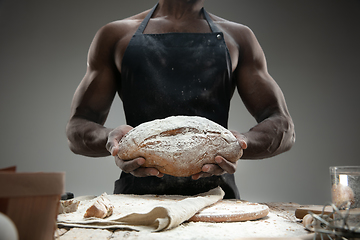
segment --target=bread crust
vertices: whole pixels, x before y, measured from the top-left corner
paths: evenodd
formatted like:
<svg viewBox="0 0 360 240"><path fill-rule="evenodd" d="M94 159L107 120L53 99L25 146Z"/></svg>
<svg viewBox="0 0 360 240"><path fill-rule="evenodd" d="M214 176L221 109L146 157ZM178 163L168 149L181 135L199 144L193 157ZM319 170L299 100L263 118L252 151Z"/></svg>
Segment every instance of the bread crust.
<svg viewBox="0 0 360 240"><path fill-rule="evenodd" d="M141 124L130 131L119 141L120 149L118 156L124 160L130 160L139 157L143 157L146 161L143 167L155 167L162 173L180 177L186 177L201 172L202 165L210 163L215 163L215 156L219 155L232 162L236 162L241 156L241 148L239 142L231 132L220 125L203 117L193 116L172 116L164 119L159 119Z"/></svg>
<svg viewBox="0 0 360 240"><path fill-rule="evenodd" d="M102 195L98 197L94 203L87 209L84 215L84 218L93 218L91 217L100 218L104 218L108 217L112 215L114 206L112 205L110 201L107 197L107 194L102 194Z"/></svg>

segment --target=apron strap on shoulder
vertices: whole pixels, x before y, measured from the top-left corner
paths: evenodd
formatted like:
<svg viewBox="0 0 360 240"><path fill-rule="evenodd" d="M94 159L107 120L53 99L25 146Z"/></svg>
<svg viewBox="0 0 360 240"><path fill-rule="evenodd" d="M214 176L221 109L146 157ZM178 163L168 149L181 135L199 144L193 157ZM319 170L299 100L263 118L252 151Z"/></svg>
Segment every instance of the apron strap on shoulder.
<svg viewBox="0 0 360 240"><path fill-rule="evenodd" d="M144 31L150 19L158 5L158 2L151 10L144 19L137 30L135 34L142 34Z"/></svg>
<svg viewBox="0 0 360 240"><path fill-rule="evenodd" d="M212 20L209 15L205 10L203 7L202 9L204 16L208 23L212 32L222 32L219 29Z"/></svg>

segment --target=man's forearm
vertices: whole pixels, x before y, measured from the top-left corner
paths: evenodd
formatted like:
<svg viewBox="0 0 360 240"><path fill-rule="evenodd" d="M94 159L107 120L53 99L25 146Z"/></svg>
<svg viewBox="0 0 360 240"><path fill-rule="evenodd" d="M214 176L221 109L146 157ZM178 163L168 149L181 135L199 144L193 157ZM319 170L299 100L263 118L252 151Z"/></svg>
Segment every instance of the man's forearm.
<svg viewBox="0 0 360 240"><path fill-rule="evenodd" d="M243 154L242 159L259 159L268 158L279 154L289 150L295 142L295 134L294 125L290 117L277 116L266 119L255 126L248 132L243 134L247 141L247 149L245 149Z"/></svg>
<svg viewBox="0 0 360 240"><path fill-rule="evenodd" d="M66 132L70 149L75 153L78 154L91 157L98 157L109 156L110 154L105 147L107 142L108 135L112 129L108 129L101 125L81 118L77 118L69 121L68 126L67 124Z"/></svg>

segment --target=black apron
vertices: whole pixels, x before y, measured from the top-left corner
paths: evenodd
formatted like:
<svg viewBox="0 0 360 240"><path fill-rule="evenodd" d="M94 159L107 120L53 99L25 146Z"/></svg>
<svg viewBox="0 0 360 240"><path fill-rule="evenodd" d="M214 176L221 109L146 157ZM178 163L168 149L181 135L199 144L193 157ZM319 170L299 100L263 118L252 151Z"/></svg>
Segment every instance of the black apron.
<svg viewBox="0 0 360 240"><path fill-rule="evenodd" d="M227 128L228 116L231 98L236 86L232 80L231 61L229 53L225 43L223 34L212 21L204 9L202 10L212 32L208 33L176 33L154 34L142 34L157 6L156 4L142 22L128 45L122 61L120 91L127 123L134 127L144 122L176 115L197 116L205 117ZM139 178L127 173L122 172L120 179L115 182L114 194L170 194L193 195L205 192L220 185L225 192L225 198L240 198L233 174L226 174L193 180L189 177L177 177L166 175L162 178L154 177L147 177Z"/></svg>

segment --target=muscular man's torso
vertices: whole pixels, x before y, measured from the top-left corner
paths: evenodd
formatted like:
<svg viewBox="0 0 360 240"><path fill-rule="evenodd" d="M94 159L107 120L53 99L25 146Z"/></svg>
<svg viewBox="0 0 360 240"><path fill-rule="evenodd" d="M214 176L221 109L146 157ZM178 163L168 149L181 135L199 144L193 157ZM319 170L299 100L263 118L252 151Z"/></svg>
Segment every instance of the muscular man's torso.
<svg viewBox="0 0 360 240"><path fill-rule="evenodd" d="M121 66L123 57L126 49L132 37L142 21L150 10L147 11L126 19L113 22L105 26L112 29L111 32L112 32L111 36L114 50L114 59L117 70L121 73ZM158 17L155 12L154 16L150 20L143 34L146 34L176 32L199 33L206 33L211 31L207 22L202 16L195 20L194 19L188 20L178 20L168 19L164 17ZM241 41L241 29L246 28L245 26L225 20L214 15L210 15L219 28L224 34L225 41L230 54L232 65L232 71L235 71L238 65L240 51L238 42ZM238 37L238 40L234 39Z"/></svg>
<svg viewBox="0 0 360 240"><path fill-rule="evenodd" d="M153 7L153 11L114 23L112 32L116 32L118 40L113 51L116 68L121 74L121 81L117 81L118 92L123 101L123 105L127 123L134 127L144 122L173 115L193 115L205 117L227 128L228 113L230 102L235 86L232 73L237 66L239 51L232 38L218 26L205 11L201 10L201 15L186 19L178 20L172 17L165 17L157 15ZM131 174L122 173L121 177L115 184L115 193L158 194L176 194L191 195L206 191L220 185L226 192L226 198L239 198L238 191L232 174L226 174L193 181L189 178L182 179L165 176L161 179L154 177L149 177L145 179L132 177ZM120 30L121 25L125 27Z"/></svg>

